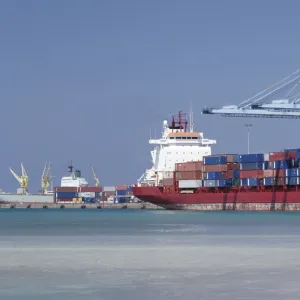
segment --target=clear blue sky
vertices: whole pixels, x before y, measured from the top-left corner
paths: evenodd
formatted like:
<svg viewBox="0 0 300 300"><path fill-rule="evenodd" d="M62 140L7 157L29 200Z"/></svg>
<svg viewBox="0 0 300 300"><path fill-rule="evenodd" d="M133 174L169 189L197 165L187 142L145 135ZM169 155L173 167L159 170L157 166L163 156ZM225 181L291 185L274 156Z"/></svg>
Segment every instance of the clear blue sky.
<svg viewBox="0 0 300 300"><path fill-rule="evenodd" d="M146 167L150 167L150 149L148 142L150 127L160 133L161 120L180 109L188 111L190 102L193 102L196 129L203 131L206 137L217 139L217 144L213 149L214 153L247 151L247 137L244 123L250 121L254 124L251 136L251 151L272 151L287 147L300 146L296 133L300 125L297 120L256 120L223 118L219 116L201 116L200 111L206 105L220 106L228 104L237 104L299 68L299 1L240 1L155 0L151 1L133 0L98 1L94 0L52 0L44 1L2 0L0 4L1 64L0 72L1 124L0 187L12 191L19 186L8 170L9 165L19 172L19 164L23 161L30 177L30 191L39 189L41 174L45 161L51 161L56 181L67 172L67 165L71 159L88 179L92 180L89 164L93 164L103 185L134 183Z"/></svg>

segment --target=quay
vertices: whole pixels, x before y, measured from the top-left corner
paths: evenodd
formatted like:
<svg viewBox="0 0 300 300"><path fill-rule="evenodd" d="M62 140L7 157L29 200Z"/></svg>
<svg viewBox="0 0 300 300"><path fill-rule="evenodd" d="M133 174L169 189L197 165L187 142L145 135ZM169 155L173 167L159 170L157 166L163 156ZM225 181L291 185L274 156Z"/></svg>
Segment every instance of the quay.
<svg viewBox="0 0 300 300"><path fill-rule="evenodd" d="M102 203L91 203L87 204L79 203L4 203L0 204L0 209L141 209L162 210L163 208L150 203L106 203L100 202Z"/></svg>

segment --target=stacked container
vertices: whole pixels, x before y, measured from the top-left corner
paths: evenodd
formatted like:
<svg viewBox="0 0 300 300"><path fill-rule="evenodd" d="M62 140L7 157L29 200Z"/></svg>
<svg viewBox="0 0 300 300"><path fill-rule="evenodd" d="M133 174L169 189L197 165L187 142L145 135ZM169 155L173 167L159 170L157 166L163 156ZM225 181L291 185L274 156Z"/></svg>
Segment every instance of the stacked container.
<svg viewBox="0 0 300 300"><path fill-rule="evenodd" d="M82 203L80 202L89 203L93 203L99 201L102 191L102 187L55 187L54 192L54 202L57 203Z"/></svg>
<svg viewBox="0 0 300 300"><path fill-rule="evenodd" d="M114 202L119 203L123 203L128 202L128 201L130 198L130 193L131 187L127 185L117 185L116 188L115 197L116 195L115 200Z"/></svg>
<svg viewBox="0 0 300 300"><path fill-rule="evenodd" d="M197 162L192 162L180 163L176 164L175 169L174 175L175 179L178 184L179 188L197 188L202 187L203 170L203 162L201 161L195 161ZM173 181L172 184L173 186Z"/></svg>
<svg viewBox="0 0 300 300"><path fill-rule="evenodd" d="M203 158L203 187L230 187L239 185L239 156L236 154L225 154L219 155L207 156Z"/></svg>
<svg viewBox="0 0 300 300"><path fill-rule="evenodd" d="M267 155L260 153L258 154L247 154L239 155L240 165L240 186L245 187L256 187L261 185L263 177L264 177L264 171L269 169L269 162L265 160L268 159L268 155Z"/></svg>

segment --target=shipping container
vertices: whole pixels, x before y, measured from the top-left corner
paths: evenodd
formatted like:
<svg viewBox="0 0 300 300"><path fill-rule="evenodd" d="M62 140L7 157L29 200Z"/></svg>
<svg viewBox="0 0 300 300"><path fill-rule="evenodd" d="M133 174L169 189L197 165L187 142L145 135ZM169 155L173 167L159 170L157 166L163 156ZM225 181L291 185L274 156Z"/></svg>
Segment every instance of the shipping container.
<svg viewBox="0 0 300 300"><path fill-rule="evenodd" d="M115 192L116 189L115 186L103 186L103 191L106 192Z"/></svg>
<svg viewBox="0 0 300 300"><path fill-rule="evenodd" d="M94 192L79 192L78 195L78 197L87 198L94 198L96 197L96 193Z"/></svg>
<svg viewBox="0 0 300 300"><path fill-rule="evenodd" d="M244 162L246 163L241 163L240 166L240 170L263 170L264 168L264 163L262 162L246 162L248 163Z"/></svg>
<svg viewBox="0 0 300 300"><path fill-rule="evenodd" d="M229 162L231 163L227 163L227 170L239 170L240 168L240 163L233 163Z"/></svg>
<svg viewBox="0 0 300 300"><path fill-rule="evenodd" d="M202 187L202 180L179 180L178 183L179 188L198 188Z"/></svg>
<svg viewBox="0 0 300 300"><path fill-rule="evenodd" d="M240 170L229 170L226 172L224 172L224 177L222 178L227 179L239 179L240 177Z"/></svg>
<svg viewBox="0 0 300 300"><path fill-rule="evenodd" d="M262 170L241 170L240 173L240 178L243 179L255 178L259 179L264 177L264 171Z"/></svg>
<svg viewBox="0 0 300 300"><path fill-rule="evenodd" d="M263 177L274 177L275 175L274 174L274 170L272 169L268 169L270 170L263 170Z"/></svg>
<svg viewBox="0 0 300 300"><path fill-rule="evenodd" d="M232 179L220 179L222 180L218 180L218 187L232 187Z"/></svg>
<svg viewBox="0 0 300 300"><path fill-rule="evenodd" d="M265 162L269 161L269 153L265 153L264 156L264 161L267 161Z"/></svg>
<svg viewBox="0 0 300 300"><path fill-rule="evenodd" d="M78 193L74 192L56 192L55 195L56 198L76 198L78 197Z"/></svg>
<svg viewBox="0 0 300 300"><path fill-rule="evenodd" d="M219 181L217 180L203 180L203 187L209 188L210 187L218 187L219 183Z"/></svg>
<svg viewBox="0 0 300 300"><path fill-rule="evenodd" d="M297 177L286 177L285 182L286 185L299 185L300 183L298 175Z"/></svg>
<svg viewBox="0 0 300 300"><path fill-rule="evenodd" d="M204 156L203 159L203 164L206 165L220 165L224 164L223 165L227 163L227 157L223 155L224 156Z"/></svg>
<svg viewBox="0 0 300 300"><path fill-rule="evenodd" d="M125 184L121 185L116 185L116 190L127 190L128 186Z"/></svg>
<svg viewBox="0 0 300 300"><path fill-rule="evenodd" d="M207 172L206 175L205 180L220 180L224 178L224 173L226 172Z"/></svg>
<svg viewBox="0 0 300 300"><path fill-rule="evenodd" d="M203 163L202 161L194 161L194 162L176 163L175 168L175 170L180 172L183 171L202 171Z"/></svg>
<svg viewBox="0 0 300 300"><path fill-rule="evenodd" d="M267 178L263 178L263 185L266 186L283 186L285 183L285 178L281 177L276 178L274 177L265 177Z"/></svg>
<svg viewBox="0 0 300 300"><path fill-rule="evenodd" d="M204 165L203 167L203 171L206 172L226 172L228 168L228 165L226 164L217 164L215 165Z"/></svg>
<svg viewBox="0 0 300 300"><path fill-rule="evenodd" d="M77 192L78 188L76 187L55 187L54 190L56 192Z"/></svg>
<svg viewBox="0 0 300 300"><path fill-rule="evenodd" d="M288 177L295 177L300 176L300 173L298 168L293 168L291 169L286 169L285 172L285 176Z"/></svg>
<svg viewBox="0 0 300 300"><path fill-rule="evenodd" d="M275 169L277 170L273 170L273 176L271 177L277 177L275 178L281 177L285 177L286 171L285 169Z"/></svg>
<svg viewBox="0 0 300 300"><path fill-rule="evenodd" d="M183 171L179 172L176 172L175 174L175 178L178 180L187 180L192 179L190 180L202 179L203 177L203 173L200 171Z"/></svg>
<svg viewBox="0 0 300 300"><path fill-rule="evenodd" d="M232 179L232 186L235 187L240 186L240 179Z"/></svg>
<svg viewBox="0 0 300 300"><path fill-rule="evenodd" d="M79 187L81 188L77 188L78 192L102 192L102 187Z"/></svg>
<svg viewBox="0 0 300 300"><path fill-rule="evenodd" d="M283 151L281 152L271 152L269 155L269 161L280 161L292 159L295 159L297 155L296 156L296 152L288 151L283 152Z"/></svg>
<svg viewBox="0 0 300 300"><path fill-rule="evenodd" d="M117 190L115 193L115 195L120 196L122 196L120 195L124 196L128 194L128 191L126 190Z"/></svg>
<svg viewBox="0 0 300 300"><path fill-rule="evenodd" d="M208 156L211 157L225 157L225 163L239 163L240 161L239 154L216 154Z"/></svg>
<svg viewBox="0 0 300 300"><path fill-rule="evenodd" d="M240 161L240 163L252 163L263 162L264 160L264 154L242 154L244 155L239 155Z"/></svg>
<svg viewBox="0 0 300 300"><path fill-rule="evenodd" d="M130 199L125 197L120 197L116 200L118 200L118 203L125 203L129 202Z"/></svg>
<svg viewBox="0 0 300 300"><path fill-rule="evenodd" d="M256 187L261 185L261 179L257 178L242 178L244 179L240 179L240 185L244 187Z"/></svg>
<svg viewBox="0 0 300 300"><path fill-rule="evenodd" d="M294 161L292 160L282 160L278 161L274 161L271 163L274 170L275 169L288 169L293 168L294 164Z"/></svg>

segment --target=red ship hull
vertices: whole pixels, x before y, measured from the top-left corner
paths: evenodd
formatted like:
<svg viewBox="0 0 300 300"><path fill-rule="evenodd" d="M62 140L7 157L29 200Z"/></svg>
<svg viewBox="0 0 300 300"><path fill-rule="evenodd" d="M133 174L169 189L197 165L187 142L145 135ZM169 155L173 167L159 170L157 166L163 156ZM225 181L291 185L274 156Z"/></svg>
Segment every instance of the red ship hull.
<svg viewBox="0 0 300 300"><path fill-rule="evenodd" d="M191 194L183 194L175 192L169 193L163 192L163 188L152 186L146 187L133 187L133 192L134 196L143 201L157 205L167 209L176 210L244 210L255 211L262 210L286 210L291 211L300 210L300 189L297 187L292 188L282 187L278 189L261 190L255 189L232 189L212 191L206 190L199 190Z"/></svg>

